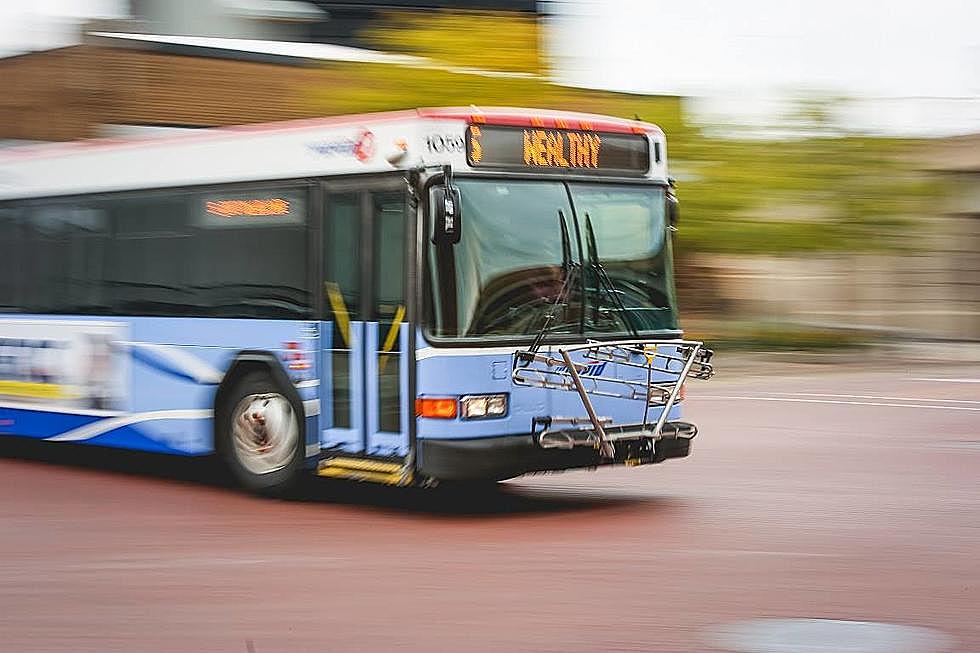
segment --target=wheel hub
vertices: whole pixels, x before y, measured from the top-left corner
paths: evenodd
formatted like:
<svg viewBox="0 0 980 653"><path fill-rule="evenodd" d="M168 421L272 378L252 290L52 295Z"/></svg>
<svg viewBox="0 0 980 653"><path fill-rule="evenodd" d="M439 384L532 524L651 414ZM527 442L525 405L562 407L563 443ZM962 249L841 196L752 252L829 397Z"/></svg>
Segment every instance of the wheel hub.
<svg viewBox="0 0 980 653"><path fill-rule="evenodd" d="M279 393L249 394L239 402L234 411L232 422L232 437L236 457L245 469L254 474L268 474L286 467L294 454L299 432L297 419L290 402Z"/></svg>

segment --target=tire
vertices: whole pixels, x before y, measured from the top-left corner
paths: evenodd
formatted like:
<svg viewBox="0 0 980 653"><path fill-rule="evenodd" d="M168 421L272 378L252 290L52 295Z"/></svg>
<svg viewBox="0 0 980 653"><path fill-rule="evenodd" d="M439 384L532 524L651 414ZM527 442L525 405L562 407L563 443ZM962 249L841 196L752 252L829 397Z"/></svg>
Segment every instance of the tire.
<svg viewBox="0 0 980 653"><path fill-rule="evenodd" d="M250 491L267 495L281 496L294 488L302 475L304 456L303 412L301 406L264 371L250 371L240 377L216 409L216 449L219 456L240 484Z"/></svg>

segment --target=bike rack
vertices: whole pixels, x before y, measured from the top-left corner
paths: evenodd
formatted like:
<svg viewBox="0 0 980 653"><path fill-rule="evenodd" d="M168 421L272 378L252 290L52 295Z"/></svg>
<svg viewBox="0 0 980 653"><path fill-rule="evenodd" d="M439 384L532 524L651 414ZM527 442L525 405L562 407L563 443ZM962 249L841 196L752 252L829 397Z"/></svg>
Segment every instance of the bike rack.
<svg viewBox="0 0 980 653"><path fill-rule="evenodd" d="M676 402L682 385L687 378L710 379L714 372L711 362L713 352L700 341L682 340L645 340L639 339L610 342L593 342L567 347L556 347L548 352L532 349L516 352L511 381L517 385L576 392L587 414L595 436L581 441L596 447L604 458L614 458L613 440L606 434L610 419L598 416L589 395L644 401L641 428L629 432L630 437L645 437L655 440L660 439L669 412ZM625 379L602 375L606 363L645 370L646 380ZM664 407L657 421L650 429L649 407ZM667 379L654 379L654 374L669 375ZM565 438L573 447L580 442ZM573 354L581 358L580 363L573 360Z"/></svg>

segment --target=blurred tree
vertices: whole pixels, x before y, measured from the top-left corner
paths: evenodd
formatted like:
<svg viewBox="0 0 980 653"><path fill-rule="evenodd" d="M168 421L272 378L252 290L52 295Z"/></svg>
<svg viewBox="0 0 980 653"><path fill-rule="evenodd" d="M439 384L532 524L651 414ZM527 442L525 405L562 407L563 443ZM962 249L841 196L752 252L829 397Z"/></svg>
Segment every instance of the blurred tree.
<svg viewBox="0 0 980 653"><path fill-rule="evenodd" d="M393 11L388 13L380 26L365 31L360 36L380 49L428 58L435 62L473 69L539 74L544 71L540 52L538 23L535 17L503 12L461 12L445 10L438 12Z"/></svg>
<svg viewBox="0 0 980 653"><path fill-rule="evenodd" d="M916 218L928 213L929 201L937 196L937 186L925 176L914 172L914 141L854 136L803 136L782 140L695 138L672 146L673 164L689 171L690 180L683 184L684 226L679 239L680 248L741 254L778 254L795 252L854 251L914 247Z"/></svg>

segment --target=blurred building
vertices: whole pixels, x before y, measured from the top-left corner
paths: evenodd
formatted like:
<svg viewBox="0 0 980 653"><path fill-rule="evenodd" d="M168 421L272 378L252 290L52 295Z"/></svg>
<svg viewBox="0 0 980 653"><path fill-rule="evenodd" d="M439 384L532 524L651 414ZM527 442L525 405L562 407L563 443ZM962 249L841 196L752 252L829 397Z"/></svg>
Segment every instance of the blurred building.
<svg viewBox="0 0 980 653"><path fill-rule="evenodd" d="M428 12L449 8L483 11L504 11L536 14L534 0L391 1L302 2L290 0L131 0L131 18L93 21L83 26L82 44L0 58L0 74L8 91L0 97L0 145L157 132L160 128L197 128L311 117L324 113L324 103L312 101L316 91L350 83L349 76L334 65L352 62L444 67L435 62L364 48L358 32L382 20L393 10Z"/></svg>
<svg viewBox="0 0 980 653"><path fill-rule="evenodd" d="M388 0L382 3L375 0L348 0L344 1L322 0L315 0L313 4L328 14L328 19L311 25L310 40L318 42L334 43L359 47L369 47L358 36L364 29L377 22L384 13L393 10L410 10L418 12L425 12L449 9L467 11L501 11L537 14L537 0Z"/></svg>
<svg viewBox="0 0 980 653"><path fill-rule="evenodd" d="M330 109L328 89L351 85L349 62L440 67L437 63L373 50L357 35L395 9L429 12L444 8L515 11L537 15L539 5L532 0L408 1L301 2L290 0L132 0L132 18L87 24L82 44L0 59L0 77L6 84L0 99L0 144L158 133L162 129L186 129L311 117ZM864 328L931 337L980 340L980 135L933 141L923 154L920 171L943 187L942 199L928 215L914 217L909 250L897 253L816 254L796 257L704 256L683 263L698 273L681 277L682 285L701 274L714 277L718 303L711 308L748 320L770 320Z"/></svg>
<svg viewBox="0 0 980 653"><path fill-rule="evenodd" d="M929 141L915 152L920 158L917 171L934 187L936 199L932 209L921 215L908 215L903 247L896 251L839 253L810 253L793 256L737 255L696 255L694 265L703 277L714 279L712 290L725 315L752 323L769 322L815 327L854 329L903 337L949 340L980 340L980 134Z"/></svg>
<svg viewBox="0 0 980 653"><path fill-rule="evenodd" d="M291 0L130 0L132 19L119 27L129 30L135 25L138 31L157 34L186 35L256 39L301 40L309 33L312 25L329 20L329 15L313 3Z"/></svg>
<svg viewBox="0 0 980 653"><path fill-rule="evenodd" d="M0 139L33 141L70 140L120 134L126 126L134 132L143 127L196 128L300 118L320 114L310 96L314 89L345 83L344 78L326 65L309 66L309 60L299 56L280 56L245 50L216 50L206 45L187 45L104 36L88 38L85 44L0 59L0 74L10 90L0 97ZM339 52L333 60L327 53L319 61L344 61L349 53Z"/></svg>
<svg viewBox="0 0 980 653"><path fill-rule="evenodd" d="M946 237L939 243L939 250L950 272L948 293L951 305L958 311L951 321L957 335L980 340L980 133L966 136L944 139L929 146L925 164L939 177L944 187L943 199L937 208L938 218L943 224L941 231Z"/></svg>
<svg viewBox="0 0 980 653"><path fill-rule="evenodd" d="M449 9L464 11L499 11L537 13L536 0L389 0L382 2L372 0L130 0L132 20L118 26L127 30L135 23L139 32L168 35L201 36L254 39L267 39L337 44L358 47L370 47L358 36L363 30L378 22L388 12L401 10L428 12Z"/></svg>

